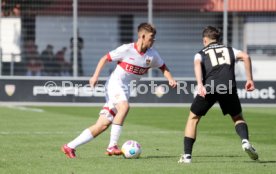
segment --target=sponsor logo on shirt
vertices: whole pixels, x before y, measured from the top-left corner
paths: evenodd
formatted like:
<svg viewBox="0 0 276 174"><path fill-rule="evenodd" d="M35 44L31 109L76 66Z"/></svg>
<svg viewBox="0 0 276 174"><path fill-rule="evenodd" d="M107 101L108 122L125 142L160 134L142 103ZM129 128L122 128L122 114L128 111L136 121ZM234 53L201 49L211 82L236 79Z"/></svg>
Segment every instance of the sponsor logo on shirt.
<svg viewBox="0 0 276 174"><path fill-rule="evenodd" d="M119 62L118 64L126 71L130 73L138 75L142 75L146 73L149 68L145 67L142 67L134 65L124 62Z"/></svg>

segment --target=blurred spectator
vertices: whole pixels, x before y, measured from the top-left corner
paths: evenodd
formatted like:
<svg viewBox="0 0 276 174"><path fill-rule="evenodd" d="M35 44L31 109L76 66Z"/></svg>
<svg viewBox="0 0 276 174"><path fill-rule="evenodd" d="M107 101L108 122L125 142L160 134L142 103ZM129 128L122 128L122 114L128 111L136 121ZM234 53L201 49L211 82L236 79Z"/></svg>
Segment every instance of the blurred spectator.
<svg viewBox="0 0 276 174"><path fill-rule="evenodd" d="M41 52L41 56L40 56L44 64L44 75L50 76L57 75L58 75L58 70L60 69L57 69L57 62L55 61L55 57L53 51L53 46L49 44L48 44L45 49Z"/></svg>
<svg viewBox="0 0 276 174"><path fill-rule="evenodd" d="M42 74L43 65L41 61L34 59L32 59L28 62L27 67L27 71L26 75L29 76L41 76Z"/></svg>
<svg viewBox="0 0 276 174"><path fill-rule="evenodd" d="M64 46L61 50L57 51L56 56L55 54L56 59L59 69L59 74L62 76L70 76L70 63L67 62L65 58L65 54L67 50L66 46L65 48Z"/></svg>
<svg viewBox="0 0 276 174"><path fill-rule="evenodd" d="M26 63L34 56L37 54L37 46L35 45L33 40L27 40L24 45L23 47L22 56L22 61Z"/></svg>
<svg viewBox="0 0 276 174"><path fill-rule="evenodd" d="M79 32L78 30L77 37L77 52L78 68L78 76L83 76L83 72L82 59L82 54L81 52L84 46L84 42L83 38L79 36ZM74 54L73 52L74 48L73 48L74 46L73 41L73 37L71 37L70 40L70 47L71 51L70 56L71 65L73 66L74 62L73 58Z"/></svg>
<svg viewBox="0 0 276 174"><path fill-rule="evenodd" d="M32 42L29 42L28 48L26 53L27 53L27 71L26 75L29 76L42 76L43 66L44 68L43 63L40 58L39 55L37 47L37 45L32 45Z"/></svg>
<svg viewBox="0 0 276 174"><path fill-rule="evenodd" d="M21 14L20 5L18 2L13 9L12 12L14 16L20 16Z"/></svg>
<svg viewBox="0 0 276 174"><path fill-rule="evenodd" d="M1 14L1 16L20 16L21 14L21 7L20 3L13 2L6 0L7 1L3 0L1 2L2 9Z"/></svg>
<svg viewBox="0 0 276 174"><path fill-rule="evenodd" d="M65 54L67 49L68 48L64 47L62 49L57 51L55 56L58 63L61 64L65 61Z"/></svg>

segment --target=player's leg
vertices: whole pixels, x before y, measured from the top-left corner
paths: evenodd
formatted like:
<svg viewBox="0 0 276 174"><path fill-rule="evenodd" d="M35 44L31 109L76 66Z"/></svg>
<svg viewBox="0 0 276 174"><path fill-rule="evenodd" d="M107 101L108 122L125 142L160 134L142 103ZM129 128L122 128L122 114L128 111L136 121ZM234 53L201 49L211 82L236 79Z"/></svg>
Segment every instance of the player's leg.
<svg viewBox="0 0 276 174"><path fill-rule="evenodd" d="M111 155L121 155L122 151L118 148L118 141L122 131L122 128L125 118L127 115L129 109L129 105L128 101L129 95L128 85L122 86L122 84L117 81L110 81L107 85L107 100L109 101L109 105L110 109L112 107L114 111L114 118L112 119L112 123L110 135L110 141L108 147L106 151L106 154Z"/></svg>
<svg viewBox="0 0 276 174"><path fill-rule="evenodd" d="M117 112L113 120L111 128L110 137L110 141L107 149L106 152L107 155L121 155L122 153L120 149L118 147L118 141L122 131L123 124L129 110L129 105L128 101L124 100L126 101L122 101L117 104L116 103L116 108Z"/></svg>
<svg viewBox="0 0 276 174"><path fill-rule="evenodd" d="M107 129L111 122L111 121L107 119L105 115L100 115L98 119L95 124L91 125L90 127L86 129L77 137L72 141L68 143L68 147L72 148L74 149L83 144L87 143L93 139L94 138L95 138L100 134Z"/></svg>
<svg viewBox="0 0 276 174"><path fill-rule="evenodd" d="M235 129L237 133L241 139L242 140L244 139L249 140L248 129L247 123L245 121L242 115L242 113L238 113L240 114L237 114L233 116L231 116L231 118L234 124L235 128Z"/></svg>
<svg viewBox="0 0 276 174"><path fill-rule="evenodd" d="M219 99L219 103L224 115L229 114L231 115L232 120L234 123L235 129L240 138L242 142L242 147L245 152L247 152L251 159L255 160L258 159L258 155L256 151L253 147L249 142L249 139L248 126L242 115L242 110L241 106L240 101L236 92L236 91L235 87L232 91L235 91L231 94L220 95Z"/></svg>
<svg viewBox="0 0 276 174"><path fill-rule="evenodd" d="M201 116L205 115L215 102L215 97L211 95L208 95L204 98L198 95L197 95L192 104L191 107L189 116L187 120L185 129L184 134L184 139L183 143L184 147L184 154L183 154L178 162L181 163L191 163L192 153L194 143L196 139L197 130L197 126L200 120Z"/></svg>
<svg viewBox="0 0 276 174"><path fill-rule="evenodd" d="M186 123L186 125L184 133L184 140L183 145L184 143L184 155L182 155L179 161L179 163L191 163L192 154L193 146L194 143L196 139L197 127L197 126L199 122L201 117L198 116L191 111L190 112L190 113Z"/></svg>
<svg viewBox="0 0 276 174"><path fill-rule="evenodd" d="M79 146L87 143L96 137L108 128L111 123L111 122L110 118L114 118L113 117L109 112L104 109L100 112L100 115L96 123L82 131L82 133L74 139L67 144L66 143L63 147L62 145L62 151L70 158L74 158L76 157L75 153L75 149ZM107 111L105 112L102 111Z"/></svg>
<svg viewBox="0 0 276 174"><path fill-rule="evenodd" d="M234 123L235 127L235 129L237 133L241 139L242 144L242 148L249 156L252 160L257 160L258 158L258 154L256 150L249 141L249 136L247 123L245 121L241 113L237 115L231 117Z"/></svg>

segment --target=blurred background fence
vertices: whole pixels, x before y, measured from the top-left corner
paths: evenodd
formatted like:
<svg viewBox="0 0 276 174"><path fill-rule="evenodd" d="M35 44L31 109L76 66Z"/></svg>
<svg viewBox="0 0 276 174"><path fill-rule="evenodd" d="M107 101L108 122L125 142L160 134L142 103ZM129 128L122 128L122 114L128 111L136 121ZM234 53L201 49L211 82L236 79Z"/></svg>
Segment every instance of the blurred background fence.
<svg viewBox="0 0 276 174"><path fill-rule="evenodd" d="M175 77L186 78L194 77L193 68L193 55L202 48L201 39L201 30L208 25L213 25L219 27L225 32L224 43L250 53L253 61L253 68L255 79L260 80L276 80L276 74L276 42L276 0L158 0L0 0L2 6L1 10L0 35L1 60L0 69L1 76L47 76L74 77L83 76L87 77L92 74L99 59L109 51L125 43L134 42L136 38L136 27L141 22L152 22L157 28L157 33L155 45L161 56L166 62ZM242 64L237 64L236 71L238 79L244 79L244 70ZM107 77L112 71L115 65L111 63L102 72L101 77ZM160 77L163 75L157 70L152 70L146 75L150 77Z"/></svg>

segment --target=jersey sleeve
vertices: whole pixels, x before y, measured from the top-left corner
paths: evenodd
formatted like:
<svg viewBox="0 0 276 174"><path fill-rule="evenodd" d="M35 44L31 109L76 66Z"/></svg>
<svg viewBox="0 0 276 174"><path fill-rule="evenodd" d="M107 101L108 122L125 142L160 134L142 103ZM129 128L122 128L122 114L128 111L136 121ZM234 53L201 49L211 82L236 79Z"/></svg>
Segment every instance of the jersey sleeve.
<svg viewBox="0 0 276 174"><path fill-rule="evenodd" d="M233 48L232 49L233 51L235 56L235 60L237 60L237 55L242 51L237 49Z"/></svg>
<svg viewBox="0 0 276 174"><path fill-rule="evenodd" d="M152 68L161 68L165 66L165 63L163 59L162 59L157 51L154 51L154 56L153 61L151 65Z"/></svg>
<svg viewBox="0 0 276 174"><path fill-rule="evenodd" d="M194 61L199 60L200 60L200 63L202 61L202 57L201 54L197 53L196 55L195 53L194 60Z"/></svg>
<svg viewBox="0 0 276 174"><path fill-rule="evenodd" d="M123 56L125 53L127 49L128 48L126 44L123 45L113 50L108 53L107 54L108 61L121 61L123 60Z"/></svg>

